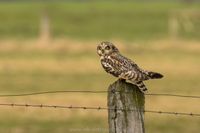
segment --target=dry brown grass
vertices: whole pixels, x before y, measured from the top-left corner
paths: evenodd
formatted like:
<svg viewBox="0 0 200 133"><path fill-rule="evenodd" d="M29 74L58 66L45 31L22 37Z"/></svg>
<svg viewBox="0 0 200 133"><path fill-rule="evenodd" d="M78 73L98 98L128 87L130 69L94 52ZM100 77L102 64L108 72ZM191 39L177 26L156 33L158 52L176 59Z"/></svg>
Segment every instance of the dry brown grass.
<svg viewBox="0 0 200 133"><path fill-rule="evenodd" d="M74 59L67 56L65 60L58 60L54 58L39 58L30 60L29 58L16 58L14 59L10 58L0 59L0 70L9 69L12 71L18 71L16 70L30 71L39 70L50 71L71 73L86 73L89 71L95 73L103 72L100 69L99 57L96 54L96 47L97 41L83 42L76 41L67 39L68 40L59 39L61 40L55 40L51 42L51 44L43 46L42 44L38 44L37 41L29 40L31 41L21 41L23 42L15 41L10 41L6 40L0 42L0 51L3 52L19 52L26 51L24 52L35 51L42 51L43 53L48 52L56 52L54 51L60 52L64 51L72 54L72 56L82 52L91 53L92 57L91 58L83 56L84 57ZM148 57L148 60L144 59L146 56L141 55L137 60L141 66L147 66L146 69L156 70L171 73L194 74L199 74L200 72L199 67L199 63L194 60L190 58L185 57L175 61L171 58L162 58L162 62L161 65L157 59ZM123 45L125 42L118 42L117 44L120 48L124 54L130 46L131 49L146 49L161 50L159 51L178 49L183 51L196 52L200 52L200 47L199 42L183 42L157 41L155 42L147 43L147 45L140 45L136 44L128 46ZM128 56L134 59L134 53ZM173 62L176 62L176 65L182 67L175 67ZM189 67L191 71L187 71ZM75 66L82 66L80 67L73 67ZM184 64L187 62L187 65Z"/></svg>
<svg viewBox="0 0 200 133"><path fill-rule="evenodd" d="M99 58L96 54L96 45L99 41L85 41L81 42L68 39L67 40L61 39L54 40L48 45L44 45L40 44L36 41L32 40L19 41L5 40L0 42L0 51L3 52L18 52L23 51L27 52L34 51L41 51L49 53L57 51L65 51L71 53L72 55L77 53L86 52L92 53L92 57L88 56L84 56L80 58L67 58L63 60L58 60L55 58L38 58L34 59L24 58L2 58L0 61L0 71L8 70L11 71L35 71L40 70L49 72L66 73L72 74L77 73L102 73L104 72L101 68L99 61ZM200 73L200 63L195 59L187 57L176 60L169 58L153 58L146 56L141 55L141 57L137 56L138 61L141 66L148 66L145 68L152 70L160 71L165 75L182 75L198 76ZM106 95L69 94L60 94L56 95L47 96L43 95L31 97L13 98L2 98L0 102L9 102L24 103L24 100L26 103L47 104L77 105L94 106L106 106ZM200 52L200 47L199 42L187 42L183 41L173 42L166 40L162 41L149 42L145 45L139 45L135 43L128 43L128 46L123 44L127 42L116 41L120 48L124 53L129 50L128 47L135 49L161 50L161 51L177 49L184 52ZM106 117L108 112L104 111L100 112L96 111L77 111L73 112L69 111L68 112L66 117L66 110L52 111L52 109L32 109L16 108L14 114L15 116L20 115L23 111L23 117L34 117L37 119L65 119L73 113L79 116L89 116L91 115L99 117ZM195 112L200 112L200 107L196 105L198 105L198 100L194 100L191 105L191 102L185 99L165 98L156 97L148 98L147 96L146 103L146 109L163 110L172 111L182 111L184 108L184 112L188 112L192 110ZM13 111L8 107L0 110L1 115L9 114L13 115ZM129 45L130 44L135 44L133 45ZM130 57L131 59L132 53ZM40 116L44 116L41 118ZM73 67L78 66L80 67Z"/></svg>

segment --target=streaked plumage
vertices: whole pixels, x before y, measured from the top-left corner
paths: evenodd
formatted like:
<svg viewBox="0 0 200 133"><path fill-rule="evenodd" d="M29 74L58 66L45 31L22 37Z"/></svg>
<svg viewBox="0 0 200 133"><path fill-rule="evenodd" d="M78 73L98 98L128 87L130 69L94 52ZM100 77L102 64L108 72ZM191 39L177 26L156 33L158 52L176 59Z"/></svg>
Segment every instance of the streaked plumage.
<svg viewBox="0 0 200 133"><path fill-rule="evenodd" d="M154 72L147 71L143 70L137 66L138 65L131 60L121 55L119 51L112 43L108 42L101 42L97 47L97 52L100 57L100 60L103 67L105 71L109 73L118 78L128 80L135 84L139 87L142 92L146 91L147 89L144 84L143 81L150 79L162 78L163 77L161 74Z"/></svg>

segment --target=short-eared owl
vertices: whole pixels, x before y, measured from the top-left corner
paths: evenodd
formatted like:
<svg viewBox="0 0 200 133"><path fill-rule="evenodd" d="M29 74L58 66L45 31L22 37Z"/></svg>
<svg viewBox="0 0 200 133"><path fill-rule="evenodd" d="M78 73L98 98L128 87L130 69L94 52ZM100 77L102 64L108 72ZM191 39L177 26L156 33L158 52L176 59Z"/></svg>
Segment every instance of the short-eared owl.
<svg viewBox="0 0 200 133"><path fill-rule="evenodd" d="M161 78L164 76L159 73L148 71L142 69L138 67L138 65L131 60L121 55L118 49L112 43L108 42L101 42L97 47L97 52L100 57L100 60L102 65L106 72L107 72L118 78L128 80L139 87L139 89L143 92L147 90L147 89L144 84L143 81L150 79L156 79Z"/></svg>

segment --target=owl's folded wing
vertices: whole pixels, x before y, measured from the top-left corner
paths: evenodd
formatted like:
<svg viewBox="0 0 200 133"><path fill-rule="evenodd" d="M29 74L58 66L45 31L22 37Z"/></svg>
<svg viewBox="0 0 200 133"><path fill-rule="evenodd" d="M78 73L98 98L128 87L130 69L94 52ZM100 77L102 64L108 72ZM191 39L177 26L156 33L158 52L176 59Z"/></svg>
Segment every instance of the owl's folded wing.
<svg viewBox="0 0 200 133"><path fill-rule="evenodd" d="M120 76L120 77L128 79L134 81L132 80L137 81L142 81L147 80L151 77L148 76L148 71L146 71L138 67L138 65L130 59L127 58L121 55L116 56L112 57L116 62L119 62L116 64L120 64L121 70L122 68L122 72Z"/></svg>

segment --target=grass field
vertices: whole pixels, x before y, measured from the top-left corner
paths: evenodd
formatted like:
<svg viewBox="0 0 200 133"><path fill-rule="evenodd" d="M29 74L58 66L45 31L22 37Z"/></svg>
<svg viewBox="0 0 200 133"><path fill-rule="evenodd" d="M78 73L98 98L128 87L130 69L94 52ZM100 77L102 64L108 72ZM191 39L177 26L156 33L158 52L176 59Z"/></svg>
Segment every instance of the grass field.
<svg viewBox="0 0 200 133"><path fill-rule="evenodd" d="M170 16L177 13L177 11L188 11L194 10L195 14L199 14L200 4L196 3L191 4L175 2L132 2L128 1L122 2L108 2L104 1L100 2L96 1L90 2L23 2L6 3L6 2L0 4L0 38L10 38L8 37L17 38L35 38L39 36L40 30L40 23L42 14L47 13L50 23L50 31L52 37L60 37L67 36L72 38L91 39L104 39L121 38L130 40L151 39L165 38L169 36L169 30L168 23L170 20ZM179 33L181 38L190 39L195 39L199 40L200 32L200 20L198 15L198 19L191 19L193 30L189 32L187 32L183 29L183 25L187 24L184 20L180 20L180 28ZM188 12L185 12L183 18L187 16ZM177 18L182 17L181 13Z"/></svg>
<svg viewBox="0 0 200 133"><path fill-rule="evenodd" d="M19 41L5 40L0 42L0 90L1 94L12 94L53 90L106 90L109 85L117 79L105 73L101 67L99 62L99 58L96 53L96 45L100 41L77 41L69 39L57 39L52 41L50 45L45 45L37 44L38 42L34 40L23 40ZM151 42L125 42L117 40L113 40L120 48L123 54L135 60L141 66L145 69L158 71L164 74L165 78L161 80L153 80L146 83L149 89L149 93L167 93L193 95L199 95L200 91L200 69L199 71L200 64L199 60L200 56L200 49L199 42L195 41L175 41L163 40ZM47 132L51 133L76 132L103 132L107 133L107 111L75 110L72 111L64 109L39 109L14 107L5 107L0 109L0 132L9 133L42 133ZM7 102L41 104L74 105L95 106L106 106L107 94L78 94L71 93L69 94L55 94L32 96L20 97L0 98L0 102ZM194 133L198 133L200 129L199 127L200 119L195 117L175 116L171 116L145 113L145 119L146 131L150 133L178 133L176 132L186 133L190 132ZM200 113L199 99L190 99L167 97L153 97L147 96L145 104L146 109L168 111L189 112Z"/></svg>
<svg viewBox="0 0 200 133"><path fill-rule="evenodd" d="M190 95L200 95L200 47L199 43L200 34L199 3L194 3L190 4L175 2L132 2L128 1L124 2L119 1L115 3L113 1L73 2L21 2L0 2L0 94L13 94L43 91L80 90L107 90L108 86L117 79L105 73L100 64L99 59L96 53L96 45L103 40L110 40L116 44L120 49L122 53L132 59L145 69L161 72L165 77L161 80L154 80L146 82L148 88L150 93L168 93ZM108 133L107 115L107 111L54 109L45 109L10 107L0 107L0 132L7 133L71 133L73 132ZM0 97L0 103L19 103L65 105L88 106L100 106L105 107L107 104L107 94L100 94L62 93L60 94L54 94L19 97ZM176 116L145 113L145 122L146 132L151 133L199 133L200 129L200 119L196 117ZM170 97L160 97L146 96L145 108L151 110L186 112L200 113L199 99L190 99ZM171 15L184 10L189 11L194 11L198 15L191 20L193 29L187 33L184 28L185 21L180 20L180 29L178 38L170 38L169 31L170 14ZM45 13L49 16L51 40L39 39L40 34L40 26L41 16Z"/></svg>

